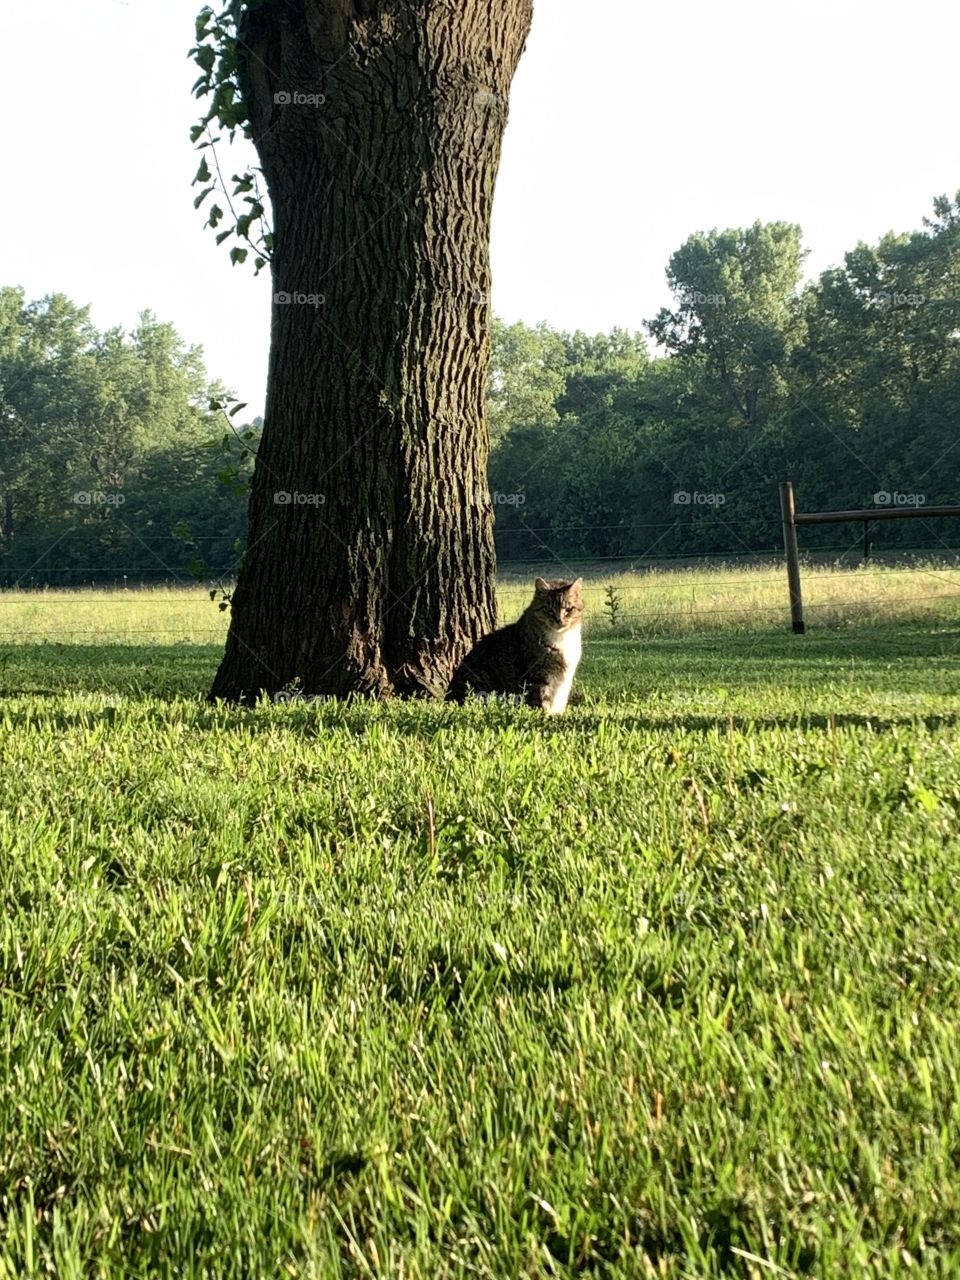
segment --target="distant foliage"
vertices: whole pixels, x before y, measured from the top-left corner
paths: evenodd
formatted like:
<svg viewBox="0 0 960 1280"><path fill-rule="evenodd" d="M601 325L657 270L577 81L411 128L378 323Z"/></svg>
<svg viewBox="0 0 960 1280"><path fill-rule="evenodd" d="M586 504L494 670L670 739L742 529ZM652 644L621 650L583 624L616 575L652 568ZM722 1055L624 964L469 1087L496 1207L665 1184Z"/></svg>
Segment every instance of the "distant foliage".
<svg viewBox="0 0 960 1280"><path fill-rule="evenodd" d="M208 379L199 348L185 346L174 328L145 311L131 334L115 329L100 334L92 325L86 308L77 307L61 294L28 303L21 289L5 288L0 297L0 582L68 584L101 579L191 579L191 569L231 569L245 536L245 503L239 498L259 437L259 424L237 426L210 402L228 402L227 390Z"/></svg>
<svg viewBox="0 0 960 1280"><path fill-rule="evenodd" d="M659 353L651 354L645 336L618 329L598 336L495 320L488 398L492 443L489 471L500 562L613 557L626 568L647 558L776 551L780 543L777 482L793 479L801 509L871 507L878 492L940 504L960 501L956 432L960 409L960 199L940 197L920 230L859 247L805 288L799 284L803 255L799 227L782 223L690 236L667 267L676 302L646 325ZM224 387L208 379L199 349L186 347L173 328L145 312L134 332L96 331L86 310L58 294L30 303L17 288L0 289L0 581L58 584L141 573L146 579L217 577L235 565L245 537L246 489L262 424L246 421ZM913 520L874 525L873 547L922 546L943 552L953 532ZM806 548L860 544L862 529L826 527L803 530ZM228 110L230 95L222 89L218 110Z"/></svg>
<svg viewBox="0 0 960 1280"><path fill-rule="evenodd" d="M647 332L664 353L651 358L638 335L585 336L501 326L494 333L494 446L490 462L491 490L522 494L523 502L497 508L497 537L500 562L565 557L660 557L776 550L780 542L777 483L790 477L805 510L872 506L877 492L919 497L928 504L960 502L956 425L960 403L960 199L939 198L920 231L852 249L842 264L803 288L799 285L803 255L799 227L782 223L694 235L671 257L667 272L676 302L648 322ZM875 547L907 545L946 549L950 535L918 521L874 525ZM827 526L803 531L807 548L861 540L863 530ZM546 404L545 390L559 379L564 389Z"/></svg>

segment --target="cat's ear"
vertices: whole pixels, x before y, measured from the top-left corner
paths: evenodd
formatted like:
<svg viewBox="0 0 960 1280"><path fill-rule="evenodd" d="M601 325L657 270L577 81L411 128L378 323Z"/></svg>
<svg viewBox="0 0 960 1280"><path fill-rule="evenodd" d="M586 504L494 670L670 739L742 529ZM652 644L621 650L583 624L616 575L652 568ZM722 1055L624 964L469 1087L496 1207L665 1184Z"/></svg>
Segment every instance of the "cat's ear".
<svg viewBox="0 0 960 1280"><path fill-rule="evenodd" d="M569 589L578 592L582 590L584 580L583 577L577 577L571 584Z"/></svg>
<svg viewBox="0 0 960 1280"><path fill-rule="evenodd" d="M539 593L550 591L549 584L541 576L535 579L535 591Z"/></svg>

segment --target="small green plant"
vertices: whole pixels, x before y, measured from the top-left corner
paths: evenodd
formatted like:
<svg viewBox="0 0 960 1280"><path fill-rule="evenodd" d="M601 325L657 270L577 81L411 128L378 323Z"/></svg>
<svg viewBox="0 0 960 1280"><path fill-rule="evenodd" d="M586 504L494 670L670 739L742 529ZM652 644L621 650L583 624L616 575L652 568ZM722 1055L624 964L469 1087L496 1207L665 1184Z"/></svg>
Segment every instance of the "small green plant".
<svg viewBox="0 0 960 1280"><path fill-rule="evenodd" d="M605 590L604 610L612 630L618 627L622 613L622 602L619 590L614 584L608 584Z"/></svg>

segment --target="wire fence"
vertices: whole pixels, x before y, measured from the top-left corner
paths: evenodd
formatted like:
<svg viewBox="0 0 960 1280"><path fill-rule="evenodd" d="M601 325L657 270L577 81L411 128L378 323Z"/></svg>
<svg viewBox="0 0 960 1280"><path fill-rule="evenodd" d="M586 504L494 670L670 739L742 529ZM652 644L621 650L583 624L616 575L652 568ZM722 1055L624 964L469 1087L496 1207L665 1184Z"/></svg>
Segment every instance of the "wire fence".
<svg viewBox="0 0 960 1280"><path fill-rule="evenodd" d="M534 572L549 577L585 576L586 629L591 638L636 637L698 631L787 630L790 612L783 558L765 549L706 556L653 558L645 554L577 561L501 561L498 591L502 621L513 621L530 599ZM111 581L57 588L54 568L44 586L0 589L0 650L17 645L221 646L226 634L230 610L219 608L230 589L232 565L220 578L201 581L160 568L130 565ZM898 551L888 560L855 561L849 544L834 558L820 550L808 559L805 588L812 625L827 628L859 622L917 619L960 622L960 554L944 546L934 562L928 550Z"/></svg>
<svg viewBox="0 0 960 1280"><path fill-rule="evenodd" d="M594 523L559 518L556 524L526 522L521 508L498 508L494 535L501 576L524 576L542 564L605 566L621 565L632 571L650 563L780 560L783 550L781 524L771 493L765 489L736 490L724 507L699 507L691 501L701 495L682 494L689 504L649 513L658 518L608 520ZM158 533L123 509L107 513L110 517L80 525L51 526L45 536L36 531L10 540L0 535L0 588L70 585L189 582L199 570L204 581L228 580L235 574L243 539L230 532ZM874 558L913 552L936 554L948 548L943 523L933 516L912 522L910 538L891 521L880 520L891 511L880 507L871 551ZM838 542L829 529L815 527L805 531L804 548L807 556L853 556L860 542Z"/></svg>
<svg viewBox="0 0 960 1280"><path fill-rule="evenodd" d="M131 628L124 626L89 628L60 627L56 629L32 630L18 628L11 631L0 631L0 643L42 640L57 643L73 642L77 637L96 637L102 641L108 638L116 642L124 642L132 636L176 636L184 644L206 641L223 641L228 626L199 628L191 623L188 627L151 627ZM744 617L741 609L676 609L655 612L624 611L610 624L612 631L619 632L623 624L636 623L638 630L657 629L668 618L684 619L694 617ZM896 597L896 606L902 606L934 602L942 604L950 600L960 601L960 583L958 591L917 596ZM876 597L850 603L849 610L855 612L890 605L891 597ZM752 607L751 615L790 618L788 605ZM838 606L832 602L805 604L805 609L836 612ZM593 620L593 634L603 633L603 624Z"/></svg>
<svg viewBox="0 0 960 1280"><path fill-rule="evenodd" d="M529 527L515 511L496 531L500 616L505 622L517 617L529 599L534 577L585 578L585 629L593 636L640 636L669 631L770 629L789 624L790 608L782 545L774 522L696 510L692 518ZM106 564L92 546L79 542L48 542L15 565L9 553L0 555L0 645L45 643L186 644L223 644L229 620L227 604L239 561L216 534L192 536L188 543L172 534L136 533L123 525L133 547L111 546ZM879 618L953 617L960 600L960 554L932 529L924 527L936 545L872 547L869 561L862 560L860 535L839 543L821 539L804 554L806 606L813 620L825 626ZM664 538L684 532L724 540L720 550L668 554ZM624 549L598 556L562 548L612 538ZM224 562L207 565L202 547ZM525 554L505 554L509 547L522 548ZM403 608L402 598L387 607Z"/></svg>
<svg viewBox="0 0 960 1280"><path fill-rule="evenodd" d="M144 596L140 585L156 591L157 584L135 584L111 587L100 584L74 587L10 588L0 591L0 606L22 607L27 599L32 606L66 606L102 601L117 605L143 606ZM713 591L735 590L745 586L783 585L785 578L782 570L764 575L722 576L690 578L684 570L665 570L663 561L646 571L646 577L672 572L680 589L708 588ZM919 576L950 583L960 580L952 578L945 560L943 567L931 568L922 563L907 567L872 565L860 571L850 568L816 571L816 582L849 582L853 573L890 579ZM190 592L184 599L197 604L208 603L210 590L217 590L209 582L175 581L159 583L161 590ZM605 590L603 561L585 567L586 573L597 578L596 582L587 582L584 588L587 594ZM501 579L500 588L501 593L528 592L526 577L522 583ZM651 589L639 583L618 588L627 594L640 594ZM766 562L758 560L758 568L769 567ZM952 561L960 568L960 554Z"/></svg>

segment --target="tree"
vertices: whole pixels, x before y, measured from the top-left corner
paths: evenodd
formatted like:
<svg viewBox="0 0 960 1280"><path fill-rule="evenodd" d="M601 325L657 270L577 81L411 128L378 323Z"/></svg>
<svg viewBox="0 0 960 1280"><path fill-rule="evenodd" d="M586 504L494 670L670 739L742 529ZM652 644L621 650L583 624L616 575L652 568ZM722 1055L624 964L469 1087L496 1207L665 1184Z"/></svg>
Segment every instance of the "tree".
<svg viewBox="0 0 960 1280"><path fill-rule="evenodd" d="M587 335L581 331L560 335L565 355L565 387L556 404L560 415L586 413L607 402L615 392L626 384L635 383L643 374L649 363L649 353L643 336L616 327L610 334Z"/></svg>
<svg viewBox="0 0 960 1280"><path fill-rule="evenodd" d="M808 468L816 472L806 491L831 496L845 480L848 491L824 505L863 506L871 493L884 489L926 493L928 503L953 501L956 497L958 448L955 424L960 394L960 205L941 195L934 203L934 217L924 220L924 230L901 235L887 234L875 245L860 244L844 256L843 265L827 270L804 293L809 338L794 358L804 406L817 410L817 426L804 417L803 457L791 469L798 480ZM877 530L886 545L899 541L916 545L920 526L896 522ZM809 435L825 427L826 449L811 449Z"/></svg>
<svg viewBox="0 0 960 1280"><path fill-rule="evenodd" d="M0 543L7 548L29 520L49 519L64 509L77 459L83 454L89 424L82 407L90 381L90 348L95 332L89 320L88 308L76 306L60 293L35 302L25 303L23 289L6 287L0 290Z"/></svg>
<svg viewBox="0 0 960 1280"><path fill-rule="evenodd" d="M226 394L207 378L199 348L186 346L173 327L144 312L131 335L115 328L100 334L90 322L87 311L59 293L28 304L20 288L0 288L0 573L7 581L58 582L131 572L139 564L152 574L183 571L184 545L169 541L175 524L189 524L206 561L223 568L235 562L234 544L243 532L243 517L217 472L242 472L247 463L236 434L249 435L248 450L256 447L256 430L233 432L218 450L214 431L223 420L209 411L209 398Z"/></svg>
<svg viewBox="0 0 960 1280"><path fill-rule="evenodd" d="M491 443L493 447L516 425L553 425L559 420L555 404L565 385L564 369L565 359L562 336L543 322L533 329L520 321L510 325L494 317L492 328L492 355L487 393Z"/></svg>
<svg viewBox="0 0 960 1280"><path fill-rule="evenodd" d="M809 335L800 363L805 375L825 386L858 418L881 402L907 409L924 389L935 385L958 356L960 331L960 207L942 196L934 203L935 219L925 219L926 230L900 235L888 234L874 247L862 243L845 255L843 266L827 270L806 292Z"/></svg>
<svg viewBox="0 0 960 1280"><path fill-rule="evenodd" d="M768 224L756 223L748 228L692 235L671 258L666 275L678 301L674 309L663 308L647 325L648 331L668 352L698 362L735 409L739 420L752 427L758 423L763 411L783 390L784 371L791 351L802 336L797 292L803 257L799 226L780 222Z"/></svg>
<svg viewBox="0 0 960 1280"><path fill-rule="evenodd" d="M256 4L233 1L219 16L205 10L198 21L199 94L213 94L207 120L247 131L257 150L272 206L273 321L264 430L250 491L248 547L239 571L227 645L211 694L242 701L297 680L310 693L344 695L353 691L410 694L438 690L465 649L494 625L492 510L486 492L487 433L483 402L488 363L489 223L510 84L530 26L531 0L502 0L454 5L440 0L262 0Z"/></svg>

